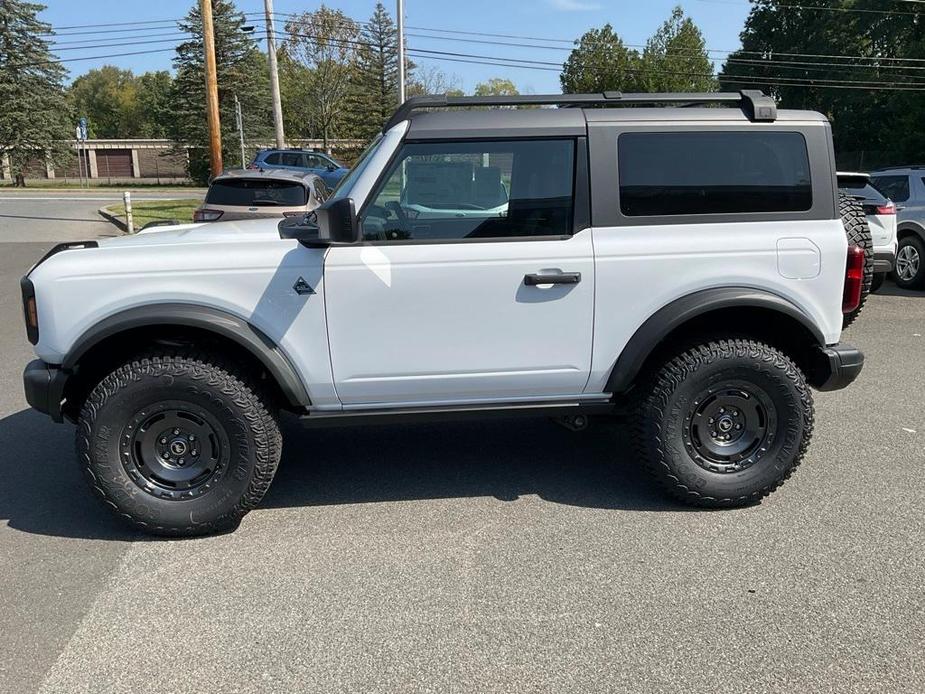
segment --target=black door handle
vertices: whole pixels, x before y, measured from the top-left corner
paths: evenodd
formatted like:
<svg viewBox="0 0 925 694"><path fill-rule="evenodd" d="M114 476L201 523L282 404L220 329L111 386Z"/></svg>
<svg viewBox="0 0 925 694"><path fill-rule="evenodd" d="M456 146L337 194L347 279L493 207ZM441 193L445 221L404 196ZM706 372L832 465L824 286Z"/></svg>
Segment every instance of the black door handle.
<svg viewBox="0 0 925 694"><path fill-rule="evenodd" d="M581 280L581 272L565 272L563 273L538 273L526 274L524 277L524 284L528 286L532 286L548 284L578 284Z"/></svg>

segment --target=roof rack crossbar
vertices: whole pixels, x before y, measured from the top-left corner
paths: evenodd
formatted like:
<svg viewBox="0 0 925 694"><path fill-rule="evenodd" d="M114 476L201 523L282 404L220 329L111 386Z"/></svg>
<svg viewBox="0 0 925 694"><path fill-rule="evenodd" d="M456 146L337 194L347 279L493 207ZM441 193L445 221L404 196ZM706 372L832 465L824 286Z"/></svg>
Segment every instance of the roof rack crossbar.
<svg viewBox="0 0 925 694"><path fill-rule="evenodd" d="M720 103L734 103L739 105L752 121L773 122L776 118L776 105L773 98L757 90L743 90L738 92L664 93L624 93L616 91L606 91L601 93L497 96L462 96L428 95L411 97L399 106L384 127L384 131L405 120L415 111L434 108L492 106L553 105L564 106L589 106L596 105L613 106L633 104L649 104L672 103L686 105Z"/></svg>

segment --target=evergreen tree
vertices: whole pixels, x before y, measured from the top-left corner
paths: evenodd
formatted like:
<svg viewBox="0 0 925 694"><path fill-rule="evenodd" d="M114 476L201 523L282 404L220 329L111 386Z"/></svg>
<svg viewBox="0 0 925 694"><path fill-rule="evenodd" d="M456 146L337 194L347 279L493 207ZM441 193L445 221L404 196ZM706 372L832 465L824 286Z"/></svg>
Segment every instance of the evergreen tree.
<svg viewBox="0 0 925 694"><path fill-rule="evenodd" d="M712 63L706 51L703 35L690 18L685 18L682 8L678 6L673 9L671 16L647 42L641 58L640 84L644 92L706 92L715 89Z"/></svg>
<svg viewBox="0 0 925 694"><path fill-rule="evenodd" d="M612 90L633 92L641 90L641 81L639 77L640 57L637 51L628 49L609 23L598 29L591 29L581 36L563 66L560 81L564 93L594 93Z"/></svg>
<svg viewBox="0 0 925 694"><path fill-rule="evenodd" d="M71 155L66 141L74 139L74 124L69 112L63 82L67 72L51 55L46 37L51 33L51 26L36 17L45 6L18 0L3 0L0 4L0 151L9 156L14 175L22 171L28 161L36 158L43 159L46 151L54 162L63 162Z"/></svg>
<svg viewBox="0 0 925 694"><path fill-rule="evenodd" d="M236 128L234 98L236 94L241 104L246 138L269 138L272 134L267 58L258 49L254 40L240 29L246 24L245 18L231 0L212 0L223 161L228 169L237 165L240 153ZM174 115L172 135L180 145L191 145L189 171L193 179L204 183L209 177L208 130L206 110L202 20L198 1L185 18L178 23L179 30L190 33L191 38L178 46L174 60L176 75L173 86L173 100Z"/></svg>
<svg viewBox="0 0 925 694"><path fill-rule="evenodd" d="M357 49L349 80L347 105L351 135L368 140L379 131L398 105L398 68L397 29L381 1L376 6L372 16L361 32L359 39L361 44Z"/></svg>

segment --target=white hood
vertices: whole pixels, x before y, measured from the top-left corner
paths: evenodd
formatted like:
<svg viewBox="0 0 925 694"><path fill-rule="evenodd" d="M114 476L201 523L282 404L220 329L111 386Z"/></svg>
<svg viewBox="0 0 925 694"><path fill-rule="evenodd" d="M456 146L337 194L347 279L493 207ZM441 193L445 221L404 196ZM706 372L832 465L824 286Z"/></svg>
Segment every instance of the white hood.
<svg viewBox="0 0 925 694"><path fill-rule="evenodd" d="M129 235L106 239L98 240L100 248L111 248L131 246L165 245L215 243L226 243L232 241L253 241L269 236L279 239L278 230L279 218L185 224L150 228L135 235Z"/></svg>

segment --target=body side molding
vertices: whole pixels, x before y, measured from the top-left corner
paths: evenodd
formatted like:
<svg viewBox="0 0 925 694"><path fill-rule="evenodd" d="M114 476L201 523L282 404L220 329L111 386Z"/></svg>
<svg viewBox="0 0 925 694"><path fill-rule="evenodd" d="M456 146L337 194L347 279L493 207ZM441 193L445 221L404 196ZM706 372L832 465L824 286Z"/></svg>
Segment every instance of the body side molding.
<svg viewBox="0 0 925 694"><path fill-rule="evenodd" d="M620 354L610 373L605 390L614 393L624 392L633 382L648 356L672 331L695 318L717 310L733 308L757 308L775 311L797 321L814 337L820 347L826 347L824 336L808 315L787 299L767 291L743 287L719 287L695 292L677 299L664 306L653 314L637 329Z"/></svg>
<svg viewBox="0 0 925 694"><path fill-rule="evenodd" d="M243 318L218 308L185 303L164 303L139 306L122 311L106 318L90 328L77 339L62 362L62 369L69 370L74 368L88 351L103 340L128 330L156 325L175 325L197 328L211 332L233 341L257 358L276 381L289 403L298 406L310 405L310 398L302 380L286 356L270 338Z"/></svg>

